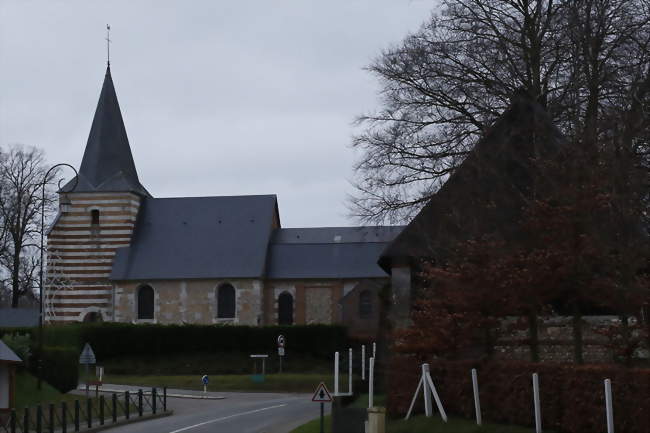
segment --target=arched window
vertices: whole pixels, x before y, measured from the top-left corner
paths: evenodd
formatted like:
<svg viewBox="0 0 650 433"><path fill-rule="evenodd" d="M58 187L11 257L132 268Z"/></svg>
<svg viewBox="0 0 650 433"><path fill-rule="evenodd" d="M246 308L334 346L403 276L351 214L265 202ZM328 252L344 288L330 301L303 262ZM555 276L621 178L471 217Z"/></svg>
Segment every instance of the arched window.
<svg viewBox="0 0 650 433"><path fill-rule="evenodd" d="M372 314L372 294L370 290L364 290L359 293L359 317L363 319L369 319Z"/></svg>
<svg viewBox="0 0 650 433"><path fill-rule="evenodd" d="M91 211L91 225L95 227L98 226L99 226L99 222L100 212L98 209L94 209L92 210Z"/></svg>
<svg viewBox="0 0 650 433"><path fill-rule="evenodd" d="M290 293L284 292L278 297L278 325L293 325L293 297Z"/></svg>
<svg viewBox="0 0 650 433"><path fill-rule="evenodd" d="M235 290L233 286L229 284L222 284L217 290L217 318L235 318L236 306L236 295Z"/></svg>
<svg viewBox="0 0 650 433"><path fill-rule="evenodd" d="M152 287L148 285L143 285L138 290L137 302L138 314L138 319L154 319L154 291Z"/></svg>

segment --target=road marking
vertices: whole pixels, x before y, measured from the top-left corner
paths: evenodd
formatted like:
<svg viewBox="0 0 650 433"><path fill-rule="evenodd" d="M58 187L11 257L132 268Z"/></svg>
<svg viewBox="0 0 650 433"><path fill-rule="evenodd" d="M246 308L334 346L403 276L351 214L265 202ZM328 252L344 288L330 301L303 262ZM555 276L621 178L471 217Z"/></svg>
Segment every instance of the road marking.
<svg viewBox="0 0 650 433"><path fill-rule="evenodd" d="M287 404L282 404L259 409L231 415L215 419L190 426L175 430L168 433L177 433L189 430L194 428L213 423L236 417L247 415L264 411L276 408L287 406Z"/></svg>

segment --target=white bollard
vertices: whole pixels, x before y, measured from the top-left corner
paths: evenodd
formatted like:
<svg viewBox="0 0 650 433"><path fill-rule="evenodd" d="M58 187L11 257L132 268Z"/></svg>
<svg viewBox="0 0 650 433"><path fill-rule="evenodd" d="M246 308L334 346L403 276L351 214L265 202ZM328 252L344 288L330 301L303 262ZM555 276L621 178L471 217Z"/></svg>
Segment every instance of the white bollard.
<svg viewBox="0 0 650 433"><path fill-rule="evenodd" d="M427 376L429 372L429 364L425 362L422 366L423 389L424 393L425 409L425 417L431 417L432 413L432 409L431 394L429 387L428 381L427 380Z"/></svg>
<svg viewBox="0 0 650 433"><path fill-rule="evenodd" d="M339 395L339 351L335 352L334 373L334 395L337 396Z"/></svg>
<svg viewBox="0 0 650 433"><path fill-rule="evenodd" d="M374 405L374 358L370 358L369 361L369 406L367 407L372 408Z"/></svg>
<svg viewBox="0 0 650 433"><path fill-rule="evenodd" d="M606 378L604 382L605 392L606 411L607 429L607 433L615 433L614 426L613 409L613 405L611 385L611 380Z"/></svg>
<svg viewBox="0 0 650 433"><path fill-rule="evenodd" d="M542 433L541 407L540 406L539 383L539 378L537 372L532 375L533 390L534 394L534 411L535 417L536 433Z"/></svg>
<svg viewBox="0 0 650 433"><path fill-rule="evenodd" d="M477 425L482 425L482 420L480 404L479 393L477 374L477 370L472 368L471 372L472 376L472 383L473 387L474 399L476 418Z"/></svg>
<svg viewBox="0 0 650 433"><path fill-rule="evenodd" d="M361 350L361 366L362 380L364 381L366 380L365 371L365 345L362 345Z"/></svg>
<svg viewBox="0 0 650 433"><path fill-rule="evenodd" d="M375 360L376 358L376 343L373 342L372 349L373 356L372 356Z"/></svg>
<svg viewBox="0 0 650 433"><path fill-rule="evenodd" d="M353 370L352 361L353 363L353 349L349 347L348 378L348 394L352 396L352 388L353 382L352 378Z"/></svg>

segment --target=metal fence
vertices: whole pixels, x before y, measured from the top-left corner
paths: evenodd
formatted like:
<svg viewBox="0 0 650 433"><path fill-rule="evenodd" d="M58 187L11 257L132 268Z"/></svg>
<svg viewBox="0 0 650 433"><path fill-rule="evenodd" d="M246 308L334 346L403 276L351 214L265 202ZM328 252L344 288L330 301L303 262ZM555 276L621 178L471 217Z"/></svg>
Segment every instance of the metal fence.
<svg viewBox="0 0 650 433"><path fill-rule="evenodd" d="M77 432L96 427L153 414L167 411L167 388L163 387L162 392L155 388L145 392L141 389L136 392L111 393L108 399L103 395L96 398L90 398L75 400L70 402L64 401L57 404L52 403L24 409L19 411L12 409L8 414L0 415L0 433L60 433Z"/></svg>

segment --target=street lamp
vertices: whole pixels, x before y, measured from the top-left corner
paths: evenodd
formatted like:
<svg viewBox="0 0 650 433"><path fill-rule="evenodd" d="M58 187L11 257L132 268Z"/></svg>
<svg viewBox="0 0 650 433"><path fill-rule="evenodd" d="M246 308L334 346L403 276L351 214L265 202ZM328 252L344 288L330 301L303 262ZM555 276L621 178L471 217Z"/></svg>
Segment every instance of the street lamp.
<svg viewBox="0 0 650 433"><path fill-rule="evenodd" d="M38 378L37 387L40 391L42 387L42 368L43 346L43 313L44 315L43 300L44 291L43 282L44 251L45 213L45 188L47 184L50 173L55 169L59 167L64 166L71 168L75 174L75 181L70 191L71 193L76 188L78 181L78 172L72 165L65 163L60 163L53 166L46 172L42 184L41 220L40 259L39 288L39 295L40 303L39 314L39 338L38 361ZM61 188L59 180L59 191Z"/></svg>

